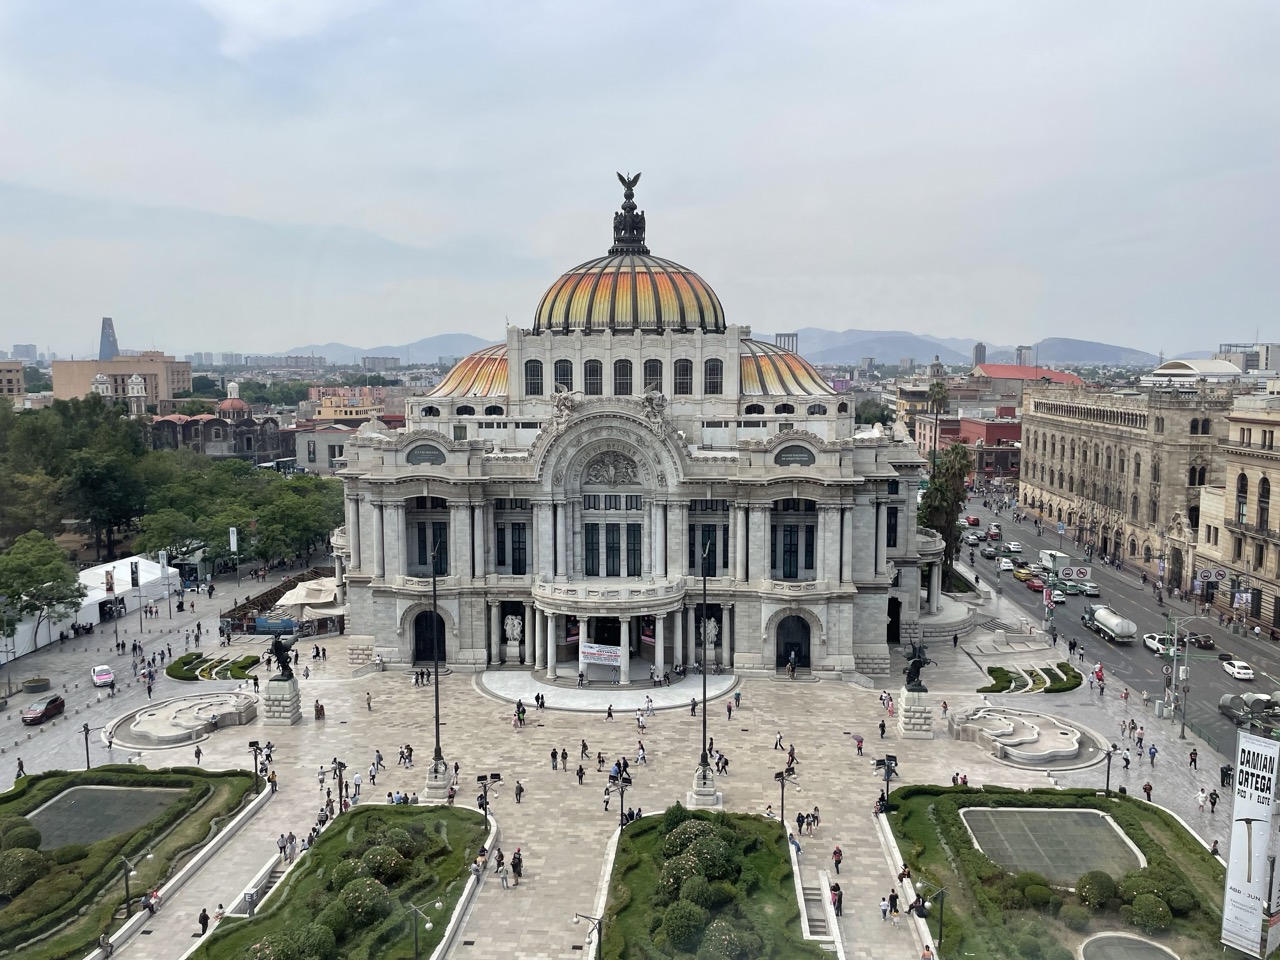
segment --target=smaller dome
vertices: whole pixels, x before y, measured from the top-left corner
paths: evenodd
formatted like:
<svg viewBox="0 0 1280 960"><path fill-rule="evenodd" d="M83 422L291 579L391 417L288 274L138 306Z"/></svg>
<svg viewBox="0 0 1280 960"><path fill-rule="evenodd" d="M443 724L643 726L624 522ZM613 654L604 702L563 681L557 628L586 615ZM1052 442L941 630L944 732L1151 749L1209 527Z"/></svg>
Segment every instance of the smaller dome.
<svg viewBox="0 0 1280 960"><path fill-rule="evenodd" d="M432 397L501 397L507 395L508 383L507 348L504 343L482 349L460 360L435 388L427 394Z"/></svg>
<svg viewBox="0 0 1280 960"><path fill-rule="evenodd" d="M803 357L775 345L745 338L741 343L740 370L741 395L748 396L828 396L837 393Z"/></svg>

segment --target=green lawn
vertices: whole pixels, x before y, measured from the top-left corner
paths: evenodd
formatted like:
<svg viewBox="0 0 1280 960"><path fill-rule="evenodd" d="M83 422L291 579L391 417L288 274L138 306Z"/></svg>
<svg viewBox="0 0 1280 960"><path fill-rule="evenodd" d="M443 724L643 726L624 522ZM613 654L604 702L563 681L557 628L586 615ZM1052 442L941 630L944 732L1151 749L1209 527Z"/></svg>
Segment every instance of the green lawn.
<svg viewBox="0 0 1280 960"><path fill-rule="evenodd" d="M821 958L829 955L815 943L804 941L784 831L777 821L751 815L692 812L676 805L662 817L648 817L624 829L615 861L606 912L603 956L609 960L652 960L699 957L708 960ZM706 826L689 825L687 819Z"/></svg>
<svg viewBox="0 0 1280 960"><path fill-rule="evenodd" d="M473 811L444 806L386 806L368 805L343 814L302 857L284 883L272 891L253 919L226 917L192 956L201 960L240 960L244 958L304 958L310 960L406 960L414 955L414 926L418 930L420 954L426 958L439 942L463 890L470 864L488 835L484 817ZM432 918L433 930L428 932L407 904L423 907ZM433 909L437 899L444 903L440 912Z"/></svg>

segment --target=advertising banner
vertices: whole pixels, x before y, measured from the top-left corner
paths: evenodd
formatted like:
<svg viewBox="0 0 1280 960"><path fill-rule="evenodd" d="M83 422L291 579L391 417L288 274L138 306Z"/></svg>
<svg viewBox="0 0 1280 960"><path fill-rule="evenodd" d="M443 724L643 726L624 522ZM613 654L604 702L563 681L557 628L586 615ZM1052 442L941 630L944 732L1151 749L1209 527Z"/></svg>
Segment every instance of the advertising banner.
<svg viewBox="0 0 1280 960"><path fill-rule="evenodd" d="M1280 743L1241 732L1237 736L1230 858L1227 865L1221 941L1254 957L1262 957L1263 925L1270 878L1268 859L1276 773L1280 752Z"/></svg>
<svg viewBox="0 0 1280 960"><path fill-rule="evenodd" d="M139 563L135 561L130 563L130 569L131 587L136 590L140 587L140 578Z"/></svg>
<svg viewBox="0 0 1280 960"><path fill-rule="evenodd" d="M591 664L601 664L611 666L619 666L621 661L621 650L620 646L603 645L586 642L581 642L579 649L579 656L583 662Z"/></svg>
<svg viewBox="0 0 1280 960"><path fill-rule="evenodd" d="M238 532L236 527L229 527L229 546L230 552L234 554L238 553Z"/></svg>
<svg viewBox="0 0 1280 960"><path fill-rule="evenodd" d="M104 590L107 595L113 596L115 592L114 575L114 570L108 568L104 573Z"/></svg>

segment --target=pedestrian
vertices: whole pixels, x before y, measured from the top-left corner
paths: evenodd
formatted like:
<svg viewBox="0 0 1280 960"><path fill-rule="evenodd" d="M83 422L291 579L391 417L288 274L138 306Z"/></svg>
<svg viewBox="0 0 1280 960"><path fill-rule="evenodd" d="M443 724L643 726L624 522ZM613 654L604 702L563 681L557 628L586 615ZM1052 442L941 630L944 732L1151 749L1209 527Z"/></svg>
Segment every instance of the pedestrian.
<svg viewBox="0 0 1280 960"><path fill-rule="evenodd" d="M1208 796L1208 800L1210 805L1210 812L1212 816L1215 812L1216 804L1220 798L1218 792L1216 790L1211 790Z"/></svg>
<svg viewBox="0 0 1280 960"><path fill-rule="evenodd" d="M582 739L580 743L580 759L584 759L589 757L588 745L586 740Z"/></svg>
<svg viewBox="0 0 1280 960"><path fill-rule="evenodd" d="M690 703L691 711L691 716L696 717L697 713L697 702L696 697L691 699Z"/></svg>
<svg viewBox="0 0 1280 960"><path fill-rule="evenodd" d="M272 770L267 778L271 793L276 793L278 788L277 777L276 771Z"/></svg>
<svg viewBox="0 0 1280 960"><path fill-rule="evenodd" d="M202 908L198 917L198 922L200 926L200 935L204 936L207 932L210 920L210 916L205 908Z"/></svg>
<svg viewBox="0 0 1280 960"><path fill-rule="evenodd" d="M842 849L838 844L834 849L831 856L834 866L835 871L838 875L840 872L840 867L843 857Z"/></svg>
<svg viewBox="0 0 1280 960"><path fill-rule="evenodd" d="M606 722L615 720L612 704L608 704L605 720Z"/></svg>
<svg viewBox="0 0 1280 960"><path fill-rule="evenodd" d="M882 922L887 921L890 907L887 899L882 897L879 906L882 917Z"/></svg>
<svg viewBox="0 0 1280 960"><path fill-rule="evenodd" d="M783 736L780 730L776 735L774 749L779 750L783 749Z"/></svg>
<svg viewBox="0 0 1280 960"><path fill-rule="evenodd" d="M203 754L201 747L197 744L194 750L194 754L195 760L198 766L200 765Z"/></svg>
<svg viewBox="0 0 1280 960"><path fill-rule="evenodd" d="M585 773L585 768L580 764L578 767L576 772L579 785L583 785L584 781Z"/></svg>
<svg viewBox="0 0 1280 960"><path fill-rule="evenodd" d="M605 785L603 792L603 809L607 812L609 808L609 804L611 796L611 789L609 785Z"/></svg>
<svg viewBox="0 0 1280 960"><path fill-rule="evenodd" d="M508 876L508 869L505 864L499 866L496 871L497 874L500 880L502 889L505 890L509 889Z"/></svg>
<svg viewBox="0 0 1280 960"><path fill-rule="evenodd" d="M958 634L953 634L953 649L956 649L958 646Z"/></svg>
<svg viewBox="0 0 1280 960"><path fill-rule="evenodd" d="M889 903L891 915L892 914L896 915L899 911L899 897L896 890L891 890L889 893L887 898Z"/></svg>
<svg viewBox="0 0 1280 960"><path fill-rule="evenodd" d="M1200 813L1204 812L1205 805L1208 799L1207 792L1202 786L1196 795L1196 799Z"/></svg>
<svg viewBox="0 0 1280 960"><path fill-rule="evenodd" d="M360 790L362 783L361 775L357 771L352 778L352 793L353 797L358 798L360 794Z"/></svg>
<svg viewBox="0 0 1280 960"><path fill-rule="evenodd" d="M567 749L562 748L561 750L560 757L561 767L564 772L568 772L568 754Z"/></svg>
<svg viewBox="0 0 1280 960"><path fill-rule="evenodd" d="M726 704L727 720L732 721L733 703L727 701Z"/></svg>
<svg viewBox="0 0 1280 960"><path fill-rule="evenodd" d="M558 769L559 753L555 748L552 748L550 752L551 768L554 771Z"/></svg>
<svg viewBox="0 0 1280 960"><path fill-rule="evenodd" d="M1151 766L1154 767L1156 758L1158 751L1155 745L1153 744L1148 747L1148 750L1147 750Z"/></svg>
<svg viewBox="0 0 1280 960"><path fill-rule="evenodd" d="M518 887L523 871L523 860L521 850L518 847L511 859L511 872L514 878L514 885Z"/></svg>
<svg viewBox="0 0 1280 960"><path fill-rule="evenodd" d="M885 738L886 728L886 724L883 719L878 723L879 729L879 734L881 739Z"/></svg>
<svg viewBox="0 0 1280 960"><path fill-rule="evenodd" d="M1130 767L1131 757L1130 751L1127 747L1123 752L1122 757L1123 765L1123 769L1127 771Z"/></svg>
<svg viewBox="0 0 1280 960"><path fill-rule="evenodd" d="M517 804L521 804L525 789L520 780L517 780L514 792L515 799Z"/></svg>
<svg viewBox="0 0 1280 960"><path fill-rule="evenodd" d="M372 708L372 702L371 693L366 692L366 703L368 711L371 712Z"/></svg>
<svg viewBox="0 0 1280 960"><path fill-rule="evenodd" d="M1146 796L1147 801L1150 802L1152 794L1153 787L1149 780L1143 785L1142 789Z"/></svg>
<svg viewBox="0 0 1280 960"><path fill-rule="evenodd" d="M1189 757L1189 767L1192 769L1198 769L1197 764L1198 754L1197 750L1193 748L1190 752Z"/></svg>
<svg viewBox="0 0 1280 960"><path fill-rule="evenodd" d="M741 690L735 691L733 699L735 709L740 706L741 696Z"/></svg>
<svg viewBox="0 0 1280 960"><path fill-rule="evenodd" d="M277 846L280 858L282 860L286 859L287 842L285 835L281 833L277 841Z"/></svg>
<svg viewBox="0 0 1280 960"><path fill-rule="evenodd" d="M941 711L944 718L947 716L948 710L948 704L946 700L941 701Z"/></svg>

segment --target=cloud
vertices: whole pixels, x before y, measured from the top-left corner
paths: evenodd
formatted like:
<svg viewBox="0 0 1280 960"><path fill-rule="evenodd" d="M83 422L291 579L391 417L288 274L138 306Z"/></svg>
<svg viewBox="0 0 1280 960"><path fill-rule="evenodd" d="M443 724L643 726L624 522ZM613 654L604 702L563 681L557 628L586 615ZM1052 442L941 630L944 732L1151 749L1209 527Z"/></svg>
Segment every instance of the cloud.
<svg viewBox="0 0 1280 960"><path fill-rule="evenodd" d="M207 11L225 31L219 49L226 56L236 58L248 56L271 44L320 35L336 24L360 14L380 4L385 0L193 0L197 5Z"/></svg>

